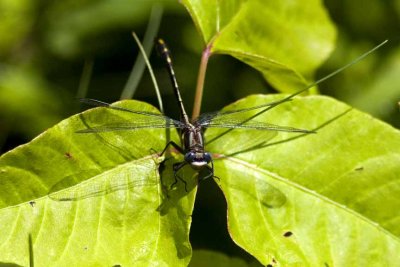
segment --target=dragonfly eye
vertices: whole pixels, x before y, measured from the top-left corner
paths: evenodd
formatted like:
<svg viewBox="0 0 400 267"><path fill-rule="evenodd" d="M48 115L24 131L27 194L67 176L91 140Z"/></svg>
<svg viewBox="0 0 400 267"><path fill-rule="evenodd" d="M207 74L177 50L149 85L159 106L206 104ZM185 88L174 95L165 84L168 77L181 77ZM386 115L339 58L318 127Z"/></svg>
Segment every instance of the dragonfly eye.
<svg viewBox="0 0 400 267"><path fill-rule="evenodd" d="M189 152L185 154L184 159L185 161L190 163L194 161L195 161L195 159L196 157L194 152Z"/></svg>
<svg viewBox="0 0 400 267"><path fill-rule="evenodd" d="M211 162L212 159L211 154L206 152L205 154L204 152L204 159L207 163Z"/></svg>

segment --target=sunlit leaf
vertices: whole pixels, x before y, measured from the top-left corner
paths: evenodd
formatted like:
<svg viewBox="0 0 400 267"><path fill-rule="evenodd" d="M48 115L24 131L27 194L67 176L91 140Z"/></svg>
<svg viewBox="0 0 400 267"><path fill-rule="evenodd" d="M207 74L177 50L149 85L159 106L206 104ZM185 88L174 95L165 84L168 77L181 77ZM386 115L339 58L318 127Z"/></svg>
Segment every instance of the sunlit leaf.
<svg viewBox="0 0 400 267"><path fill-rule="evenodd" d="M268 132L263 142L263 131L242 131L240 135L232 131L218 138L225 130L209 129L206 133L207 140L215 140L207 145L208 151L214 152L217 181L220 185L228 203L228 228L233 239L237 244L256 257L261 263L282 266L397 266L400 262L400 228L398 211L400 206L400 133L392 127L331 98L314 96L295 99L259 116L257 120L312 130L316 130L317 134L302 134L280 133L272 139ZM270 96L252 96L231 106L230 109L242 108L272 101L278 98ZM246 147L242 144L252 139L256 141Z"/></svg>
<svg viewBox="0 0 400 267"><path fill-rule="evenodd" d="M393 266L399 262L400 234L397 211L399 207L400 136L397 130L341 103L327 97L302 97L281 105L257 117L257 121L312 130L317 130L316 134L272 133L265 131L211 129L206 130L207 148L214 156L216 182L220 185L227 200L229 231L234 241L265 265L334 266ZM176 190L168 187L173 181L172 161L168 159L165 165L154 151L161 151L166 144L165 130L118 131L87 134L77 134L76 130L138 119L138 115L100 108L67 119L29 143L2 156L0 160L1 204L0 217L4 225L1 229L0 261L26 265L29 260L28 238L31 234L35 261L40 265L131 265L139 263L143 265L188 265L191 253L188 235L195 192L196 181L185 171L181 174L190 184L186 193L181 182ZM234 109L263 104L282 98L282 96L252 96L228 107ZM143 111L155 111L147 105L124 100L118 105ZM177 140L176 133L171 130L172 139Z"/></svg>
<svg viewBox="0 0 400 267"><path fill-rule="evenodd" d="M256 0L244 1L240 0L220 1L209 1L183 0L182 2L188 10L194 21L206 45L210 47L211 53L219 53L232 55L260 71L269 82L277 89L281 91L295 91L303 88L312 80L315 69L328 57L333 48L336 32L321 1L317 0L309 1L274 1Z"/></svg>
<svg viewBox="0 0 400 267"><path fill-rule="evenodd" d="M30 255L27 238L32 237L32 249L35 266L152 266L156 265L173 266L187 266L192 252L188 237L195 191L191 190L187 193L182 186L170 190L173 179L171 170L170 160L161 164L162 159L155 153L162 151L166 143L165 129L80 134L76 131L108 123L134 121L139 115L103 108L97 108L69 118L61 122L32 141L5 154L0 159L0 216L2 224L0 231L0 262L14 263L28 267ZM125 101L117 105L155 112L153 107L133 101ZM170 132L171 137L176 140L176 132ZM194 179L189 188L193 189L195 184Z"/></svg>

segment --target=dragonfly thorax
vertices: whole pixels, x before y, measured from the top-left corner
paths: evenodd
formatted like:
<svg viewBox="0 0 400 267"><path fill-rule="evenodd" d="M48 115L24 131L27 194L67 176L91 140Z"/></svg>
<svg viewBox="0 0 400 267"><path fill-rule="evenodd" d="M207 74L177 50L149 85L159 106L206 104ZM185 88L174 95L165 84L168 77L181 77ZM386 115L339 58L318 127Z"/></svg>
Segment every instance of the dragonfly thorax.
<svg viewBox="0 0 400 267"><path fill-rule="evenodd" d="M182 129L182 143L184 147L185 152L184 159L192 168L196 170L200 170L210 163L212 159L210 154L204 151L204 145L202 132L201 127L197 127L189 123L188 123L186 128Z"/></svg>
<svg viewBox="0 0 400 267"><path fill-rule="evenodd" d="M182 144L186 153L189 152L193 152L204 153L204 145L202 132L200 127L196 127L191 124L188 124L188 126L182 130L181 137Z"/></svg>

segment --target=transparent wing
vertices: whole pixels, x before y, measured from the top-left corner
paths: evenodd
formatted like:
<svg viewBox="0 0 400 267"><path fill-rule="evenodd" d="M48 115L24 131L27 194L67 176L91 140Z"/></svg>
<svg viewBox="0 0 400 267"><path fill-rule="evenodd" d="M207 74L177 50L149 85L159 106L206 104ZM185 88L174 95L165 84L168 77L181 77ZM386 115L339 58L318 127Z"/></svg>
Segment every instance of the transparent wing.
<svg viewBox="0 0 400 267"><path fill-rule="evenodd" d="M385 44L388 40L387 39L373 48L342 67L334 71L322 78L310 84L304 88L280 100L275 101L252 107L248 108L241 109L228 111L218 112L205 113L200 116L197 121L197 124L202 125L213 118L218 119L216 118L221 118L228 115L234 114L239 115L242 113L253 110L264 108L266 110L260 111L262 113L283 103L290 101L296 96L319 84L343 71L345 69L355 64L366 57Z"/></svg>
<svg viewBox="0 0 400 267"><path fill-rule="evenodd" d="M233 129L237 128L246 129L266 130L273 131L292 132L307 133L314 133L314 131L307 130L298 128L283 126L262 122L255 121L251 120L247 121L245 119L241 120L242 119L236 119L229 116L228 118L221 117L217 117L213 119L208 121L204 121L200 126L207 128L224 128Z"/></svg>
<svg viewBox="0 0 400 267"><path fill-rule="evenodd" d="M161 114L157 113L142 111L133 110L121 107L113 106L108 103L93 99L84 98L79 100L82 102L94 106L102 107L106 107L111 109L143 116L142 118L135 118L134 121L127 123L112 123L104 124L99 126L89 127L86 129L78 130L77 133L83 133L106 132L117 131L134 130L148 128L183 128L184 124L181 122L168 117Z"/></svg>
<svg viewBox="0 0 400 267"><path fill-rule="evenodd" d="M113 106L111 104L94 99L84 98L79 99L80 102L93 106L102 107L106 107L115 110L136 114L150 116L159 117L172 120L174 120L166 116L162 115L158 113L143 111L139 111L133 110L126 108L121 107Z"/></svg>
<svg viewBox="0 0 400 267"><path fill-rule="evenodd" d="M247 108L239 109L224 111L210 112L201 114L199 118L196 120L198 124L202 125L213 119L220 119L234 115L237 116L241 116L246 112L253 110L260 109L264 108L264 110L260 111L260 114L265 112L277 106L286 102L292 101L293 97L312 87L308 87L304 89L288 96L279 100L274 101L260 105L252 107Z"/></svg>
<svg viewBox="0 0 400 267"><path fill-rule="evenodd" d="M246 112L258 109L265 108L264 112L285 102L291 101L293 97L297 95L297 91L296 93L282 99L264 104L252 107L241 109L231 110L227 111L213 112L205 113L201 114L197 120L195 121L200 125L206 125L208 121L213 120L221 120L225 117L236 116L242 116L242 114L246 113Z"/></svg>
<svg viewBox="0 0 400 267"><path fill-rule="evenodd" d="M135 119L135 122L123 123L114 123L104 124L99 126L89 127L86 129L78 130L77 133L86 133L107 132L117 131L136 130L150 128L183 128L184 124L179 121L173 120L168 118L160 117L159 118L155 117L150 117L145 119L139 120Z"/></svg>
<svg viewBox="0 0 400 267"><path fill-rule="evenodd" d="M56 184L50 189L49 196L52 199L58 201L75 201L87 198L103 196L119 190L125 190L143 186L154 186L159 184L159 179L157 173L157 162L153 159L143 159L123 165L106 172L98 173L100 170L87 170L83 175L89 176L91 178L79 183L75 182L79 179L79 174L72 176L68 176Z"/></svg>

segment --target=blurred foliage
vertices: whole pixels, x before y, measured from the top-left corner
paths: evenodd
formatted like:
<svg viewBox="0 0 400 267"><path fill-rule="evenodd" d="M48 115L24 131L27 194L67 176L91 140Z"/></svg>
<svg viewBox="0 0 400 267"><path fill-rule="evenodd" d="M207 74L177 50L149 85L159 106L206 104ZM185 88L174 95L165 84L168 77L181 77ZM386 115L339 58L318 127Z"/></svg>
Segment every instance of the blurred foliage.
<svg viewBox="0 0 400 267"><path fill-rule="evenodd" d="M60 120L79 111L75 98L85 60L94 60L94 66L88 96L110 102L118 100L138 51L130 33L133 30L143 37L152 4L159 1L164 5L165 11L159 35L168 42L173 54L177 76L182 88L183 97L190 111L202 46L201 39L184 7L176 1L129 0L75 1L70 0L56 1L0 0L0 150L4 152L31 139ZM400 127L398 103L400 96L400 75L395 75L400 68L399 28L400 0L347 1L341 0L326 0L325 4L331 17L338 27L337 48L316 76L321 77L345 64L385 39L389 39L389 44L341 74L320 85L321 93L333 96L396 126ZM259 73L242 63L228 56L216 55L211 58L207 72L203 105L203 111L218 110L228 103L253 93L268 93L273 91ZM222 196L210 197L217 189L209 180L201 185L210 192L205 196L200 193L194 216L191 235L194 247L210 247L217 250L225 250L229 255L243 252L233 244L226 235L226 221L222 220L220 211L224 209ZM162 91L167 114L176 115L175 104L167 75L157 57L153 55L150 59L156 72ZM140 84L135 98L156 104L153 87L149 77L146 73ZM210 224L195 220L196 216L215 221ZM207 241L201 230L209 231Z"/></svg>
<svg viewBox="0 0 400 267"><path fill-rule="evenodd" d="M399 49L400 25L399 19L400 9L400 1L393 0L383 1L343 1L327 0L326 4L332 18L336 23L339 29L339 36L337 48L320 72L320 76L338 68L348 61L385 39L389 40L388 44L367 58L321 86L323 94L328 94L348 103L354 107L362 110L390 123L396 127L400 127L398 103L400 96L400 76L395 74L399 71L400 59Z"/></svg>

